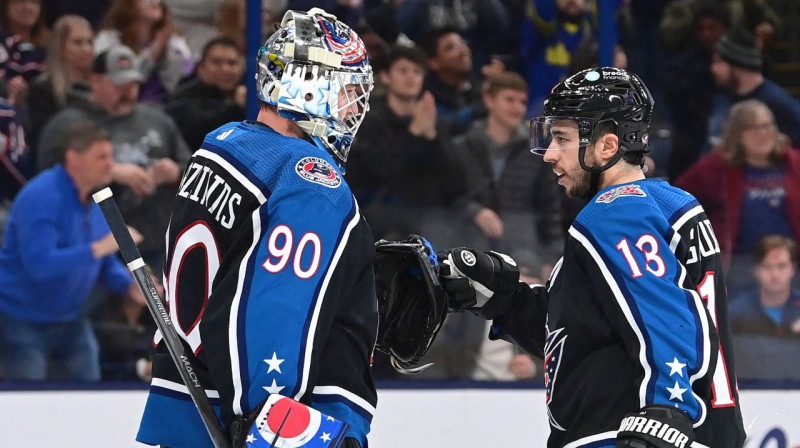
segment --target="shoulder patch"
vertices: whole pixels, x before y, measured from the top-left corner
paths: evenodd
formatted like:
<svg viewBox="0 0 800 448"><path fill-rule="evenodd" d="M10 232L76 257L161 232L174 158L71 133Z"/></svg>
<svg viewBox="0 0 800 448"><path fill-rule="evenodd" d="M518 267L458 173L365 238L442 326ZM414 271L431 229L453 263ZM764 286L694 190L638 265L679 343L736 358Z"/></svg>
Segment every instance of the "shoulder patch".
<svg viewBox="0 0 800 448"><path fill-rule="evenodd" d="M598 203L610 203L619 197L628 196L646 197L646 195L639 185L631 184L633 185L625 185L609 190L598 197L595 202Z"/></svg>
<svg viewBox="0 0 800 448"><path fill-rule="evenodd" d="M313 157L305 157L298 162L295 167L295 172L302 178L307 181L317 183L329 188L336 188L340 186L342 182L341 177L332 165L327 161L321 158Z"/></svg>

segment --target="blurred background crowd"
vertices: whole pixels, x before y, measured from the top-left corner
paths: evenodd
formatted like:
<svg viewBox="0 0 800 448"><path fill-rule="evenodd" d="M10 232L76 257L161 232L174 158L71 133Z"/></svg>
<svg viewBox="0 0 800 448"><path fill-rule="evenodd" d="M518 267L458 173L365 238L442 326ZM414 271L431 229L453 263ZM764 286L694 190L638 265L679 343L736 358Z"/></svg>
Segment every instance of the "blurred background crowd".
<svg viewBox="0 0 800 448"><path fill-rule="evenodd" d="M564 234L583 203L566 199L549 166L529 151L527 119L538 115L548 90L567 75L599 63L602 50L613 48L613 65L640 73L657 101L650 139L655 149L647 163L647 176L665 178L697 196L709 215L724 257L739 379L800 380L800 299L797 240L800 236L800 30L800 3L786 0L262 0L262 30L265 38L286 9L324 8L354 28L365 41L375 73L376 88L348 161L346 177L377 238L400 239L411 233L425 235L436 247L469 246L506 252L518 261L524 280L543 284L560 255ZM246 75L245 26L246 0L0 0L0 348L0 378L7 380L147 381L154 326L142 299L121 272L113 243L96 232L99 217L87 211L87 192L110 183L147 263L160 278L166 225L185 162L208 132L227 122L244 120L253 78ZM541 363L501 341L487 341L487 322L468 314L451 314L427 358L436 365L411 379L542 380ZM398 378L385 359L376 354L375 369L378 380ZM611 20L602 19L610 4Z"/></svg>

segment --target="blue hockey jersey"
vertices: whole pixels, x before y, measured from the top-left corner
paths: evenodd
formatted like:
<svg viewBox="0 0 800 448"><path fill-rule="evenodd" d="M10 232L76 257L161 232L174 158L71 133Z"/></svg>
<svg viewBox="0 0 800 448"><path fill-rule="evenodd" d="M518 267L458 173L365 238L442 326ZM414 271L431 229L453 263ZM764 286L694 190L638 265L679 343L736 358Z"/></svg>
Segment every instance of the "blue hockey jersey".
<svg viewBox="0 0 800 448"><path fill-rule="evenodd" d="M735 378L725 289L719 245L704 210L693 196L660 180L643 180L602 189L583 209L569 230L563 257L557 264L546 287L534 287L526 299L514 301L514 310L504 319L495 320L492 337L510 340L545 360L546 399L551 428L548 447L613 447L621 420L627 414L653 404L673 406L687 412L694 423L696 440L692 447L741 447L745 439Z"/></svg>
<svg viewBox="0 0 800 448"><path fill-rule="evenodd" d="M177 194L168 231L164 281L172 322L199 367L198 376L226 428L235 415L247 415L274 393L294 398L351 425L349 436L358 439L364 447L377 399L370 368L378 321L373 268L374 249L372 234L331 155L306 141L281 135L257 122L230 123L209 134L189 162ZM153 378L137 441L177 448L214 447L163 344L158 344L154 358Z"/></svg>

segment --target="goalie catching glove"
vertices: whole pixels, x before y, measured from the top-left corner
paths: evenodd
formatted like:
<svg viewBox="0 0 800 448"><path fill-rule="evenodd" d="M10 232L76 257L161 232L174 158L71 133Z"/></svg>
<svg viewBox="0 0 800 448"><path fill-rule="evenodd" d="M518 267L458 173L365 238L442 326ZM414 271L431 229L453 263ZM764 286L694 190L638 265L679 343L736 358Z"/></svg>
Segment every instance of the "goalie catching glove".
<svg viewBox="0 0 800 448"><path fill-rule="evenodd" d="M679 409L663 405L648 405L637 413L629 413L622 420L617 437L616 448L689 448L694 441L694 432L692 422L687 414Z"/></svg>
<svg viewBox="0 0 800 448"><path fill-rule="evenodd" d="M494 319L507 313L511 308L513 295L519 283L519 270L513 259L507 255L495 252L484 252L467 248L456 248L438 253L441 260L440 274L443 286L448 296L448 305L451 312L468 311L487 319Z"/></svg>
<svg viewBox="0 0 800 448"><path fill-rule="evenodd" d="M431 365L416 366L428 350L447 316L447 299L438 279L438 260L429 242L420 236L411 235L405 241L380 240L375 245L376 256L375 263L376 289L378 298L379 324L376 349L389 355L393 366L400 373L418 373Z"/></svg>

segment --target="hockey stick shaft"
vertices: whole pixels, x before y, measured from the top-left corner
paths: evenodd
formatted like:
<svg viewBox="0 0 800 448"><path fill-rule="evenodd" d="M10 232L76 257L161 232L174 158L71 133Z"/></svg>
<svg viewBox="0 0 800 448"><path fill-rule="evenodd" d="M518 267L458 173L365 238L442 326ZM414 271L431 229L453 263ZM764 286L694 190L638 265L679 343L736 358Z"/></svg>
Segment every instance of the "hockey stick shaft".
<svg viewBox="0 0 800 448"><path fill-rule="evenodd" d="M197 378L196 371L190 359L186 355L184 348L173 325L168 311L149 274L124 220L109 188L105 188L93 195L93 199L99 206L120 249L122 256L133 276L145 299L148 308L163 338L169 353L192 399L211 438L215 448L231 448L231 444L222 427L209 401L205 390Z"/></svg>

